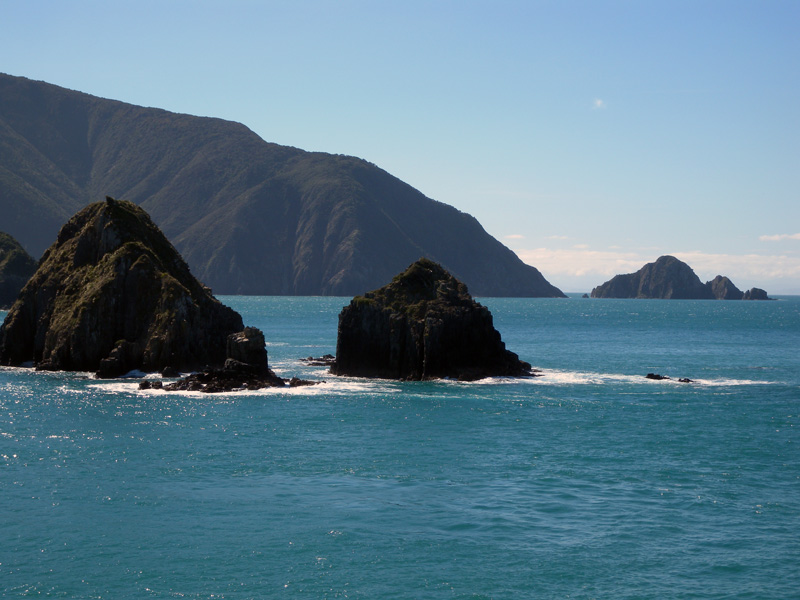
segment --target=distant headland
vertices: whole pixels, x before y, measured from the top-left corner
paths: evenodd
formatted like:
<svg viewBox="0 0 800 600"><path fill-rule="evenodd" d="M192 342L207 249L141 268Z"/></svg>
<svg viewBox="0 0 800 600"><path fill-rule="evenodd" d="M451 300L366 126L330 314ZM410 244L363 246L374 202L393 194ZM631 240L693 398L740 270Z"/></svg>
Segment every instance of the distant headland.
<svg viewBox="0 0 800 600"><path fill-rule="evenodd" d="M658 258L655 262L646 264L638 271L634 273L617 275L610 280L593 289L591 293L591 298L682 299L755 300L769 300L766 291L755 287L744 292L738 289L728 277L719 275L710 281L703 283L689 265L672 256L666 255Z"/></svg>

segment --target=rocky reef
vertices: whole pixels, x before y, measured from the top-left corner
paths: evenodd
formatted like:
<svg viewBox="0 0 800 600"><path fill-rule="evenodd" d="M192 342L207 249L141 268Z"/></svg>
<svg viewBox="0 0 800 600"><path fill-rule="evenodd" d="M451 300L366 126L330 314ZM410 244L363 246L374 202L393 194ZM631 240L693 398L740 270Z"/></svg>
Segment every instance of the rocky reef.
<svg viewBox="0 0 800 600"><path fill-rule="evenodd" d="M169 368L184 371L196 370L206 365L220 365L225 361L228 336L244 329L241 316L215 299L209 290L195 279L185 262L143 209L129 202L107 198L105 202L91 204L72 217L60 230L57 240L44 254L35 273L21 292L0 329L0 363L7 365L34 364L38 369L96 371L101 377L114 377L135 369L152 372Z"/></svg>
<svg viewBox="0 0 800 600"><path fill-rule="evenodd" d="M721 300L768 299L765 291L756 288L744 293L736 287L728 277L720 275L703 284L689 265L672 256L660 256L655 262L646 264L638 271L634 273L617 275L610 280L592 290L591 298L632 298L655 299L716 299Z"/></svg>
<svg viewBox="0 0 800 600"><path fill-rule="evenodd" d="M36 270L37 263L24 249L18 241L8 234L0 232L0 310L10 307L16 299L21 290Z"/></svg>
<svg viewBox="0 0 800 600"><path fill-rule="evenodd" d="M268 387L276 387L312 385L316 382L293 378L289 380L282 379L269 369L268 359L263 332L256 328L247 327L243 331L229 335L227 339L226 358L224 366L220 368L208 367L179 380L165 385L162 381L146 379L140 383L139 389L156 389L188 391L199 391L205 393L215 393L262 389Z"/></svg>
<svg viewBox="0 0 800 600"><path fill-rule="evenodd" d="M384 287L354 298L342 311L339 317L336 358L331 368L332 374L393 379L420 380L442 378L473 380L491 376L524 376L532 374L530 365L506 349L499 333L494 327L490 311L472 299L466 287L438 264L423 258L411 265Z"/></svg>

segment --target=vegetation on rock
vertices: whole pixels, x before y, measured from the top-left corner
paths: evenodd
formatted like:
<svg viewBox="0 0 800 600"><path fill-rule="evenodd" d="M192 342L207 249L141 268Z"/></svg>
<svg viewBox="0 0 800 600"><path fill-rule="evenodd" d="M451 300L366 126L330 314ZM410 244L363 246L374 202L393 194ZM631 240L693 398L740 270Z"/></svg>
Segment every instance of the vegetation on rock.
<svg viewBox="0 0 800 600"><path fill-rule="evenodd" d="M355 298L342 311L339 318L336 359L331 368L332 373L342 375L417 380L448 377L466 380L473 380L491 376L522 376L531 374L531 367L506 348L493 324L490 311L472 299L465 285L432 260L423 258L411 265L384 287Z"/></svg>
<svg viewBox="0 0 800 600"><path fill-rule="evenodd" d="M160 371L166 368L189 370L224 362L227 336L243 329L241 316L218 301L195 279L185 262L144 211L133 203L109 199L84 208L62 227L55 242L44 254L35 273L20 294L0 329L0 363L10 366L33 362L38 369L96 371L102 376L116 376L131 370Z"/></svg>

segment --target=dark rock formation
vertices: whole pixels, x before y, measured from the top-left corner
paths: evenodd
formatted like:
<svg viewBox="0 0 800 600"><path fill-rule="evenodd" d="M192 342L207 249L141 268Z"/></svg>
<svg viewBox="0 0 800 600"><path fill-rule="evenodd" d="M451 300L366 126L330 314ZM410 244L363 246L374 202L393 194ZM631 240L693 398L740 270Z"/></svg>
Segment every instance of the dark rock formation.
<svg viewBox="0 0 800 600"><path fill-rule="evenodd" d="M754 287L744 293L743 298L745 300L772 300L768 296L766 291L762 289Z"/></svg>
<svg viewBox="0 0 800 600"><path fill-rule="evenodd" d="M671 380L671 377L655 373L648 373L645 378L653 380ZM687 378L679 378L677 382L684 383L694 383L694 380Z"/></svg>
<svg viewBox="0 0 800 600"><path fill-rule="evenodd" d="M464 285L437 264L422 258L384 287L355 298L342 311L339 318L336 358L330 372L340 375L418 380L449 377L464 380L473 380L491 376L522 376L531 374L530 364L518 360L517 355L507 350L493 324L490 311L472 299Z"/></svg>
<svg viewBox="0 0 800 600"><path fill-rule="evenodd" d="M629 274L617 275L607 282L593 289L590 295L594 298L650 298L673 299L713 299L713 295L709 287L703 284L691 268L685 263L672 256L662 256L653 263L649 263L635 273Z"/></svg>
<svg viewBox="0 0 800 600"><path fill-rule="evenodd" d="M0 329L0 364L18 365L31 361L40 369L96 371L103 377L118 376L131 370L158 371L169 367L186 371L224 362L227 336L243 329L242 319L236 312L220 303L192 276L187 265L143 210L132 203L110 199L93 204L78 213L61 228L57 240L44 255L35 274L23 289Z"/></svg>
<svg viewBox="0 0 800 600"><path fill-rule="evenodd" d="M709 286L714 297L719 300L741 300L743 297L743 292L736 287L730 280L728 277L717 275L714 279L706 284Z"/></svg>
<svg viewBox="0 0 800 600"><path fill-rule="evenodd" d="M754 291L758 297L752 299L766 299L766 292L756 288L743 294L726 276L718 275L713 280L703 284L689 265L671 256L662 256L653 263L649 263L635 273L619 275L592 290L591 297L596 298L702 299L736 300L749 299Z"/></svg>
<svg viewBox="0 0 800 600"><path fill-rule="evenodd" d="M85 199L109 193L143 206L180 252L196 275L218 293L266 295L353 295L378 287L422 254L435 259L482 296L564 297L536 268L523 263L513 252L487 233L474 217L432 199L373 164L355 157L309 152L264 141L242 124L216 119L189 116L107 100L36 81L0 74L0 211L3 227L36 256L51 244L61 224L85 205Z"/></svg>
<svg viewBox="0 0 800 600"><path fill-rule="evenodd" d="M227 343L225 367L235 370L248 370L256 375L273 375L268 366L268 359L263 332L253 327L247 327L242 331L228 336Z"/></svg>
<svg viewBox="0 0 800 600"><path fill-rule="evenodd" d="M253 327L247 327L243 331L229 335L227 340L226 359L223 368L207 367L199 372L193 373L184 378L166 385L162 382L145 379L139 385L139 389L163 389L169 391L199 391L205 393L218 393L260 389L268 387L294 387L312 385L318 383L293 377L289 380L282 379L269 369L268 359L263 332Z"/></svg>
<svg viewBox="0 0 800 600"><path fill-rule="evenodd" d="M326 366L330 367L334 364L335 360L334 356L330 354L326 354L320 357L314 357L310 356L306 358L301 358L300 361L305 363L311 366Z"/></svg>
<svg viewBox="0 0 800 600"><path fill-rule="evenodd" d="M648 373L645 377L645 378L653 380L668 380L671 378L670 377L655 373Z"/></svg>
<svg viewBox="0 0 800 600"><path fill-rule="evenodd" d="M0 231L0 310L10 307L16 299L20 291L36 270L36 262L13 237Z"/></svg>

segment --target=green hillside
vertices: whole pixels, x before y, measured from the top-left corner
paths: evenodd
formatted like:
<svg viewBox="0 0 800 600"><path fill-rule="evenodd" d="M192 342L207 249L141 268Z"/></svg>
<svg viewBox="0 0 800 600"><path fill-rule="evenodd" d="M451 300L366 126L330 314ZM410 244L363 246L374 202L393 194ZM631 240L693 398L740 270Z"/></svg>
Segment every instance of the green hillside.
<svg viewBox="0 0 800 600"><path fill-rule="evenodd" d="M194 117L102 99L40 82L0 74L0 211L3 229L15 236L32 255L39 256L54 240L59 227L81 208L108 195L141 204L180 251L196 276L221 294L298 295L356 295L383 285L422 255L440 263L479 296L563 296L536 269L521 262L515 254L485 232L474 217L433 200L369 162L353 157L308 152L266 142L243 125L218 119Z"/></svg>

